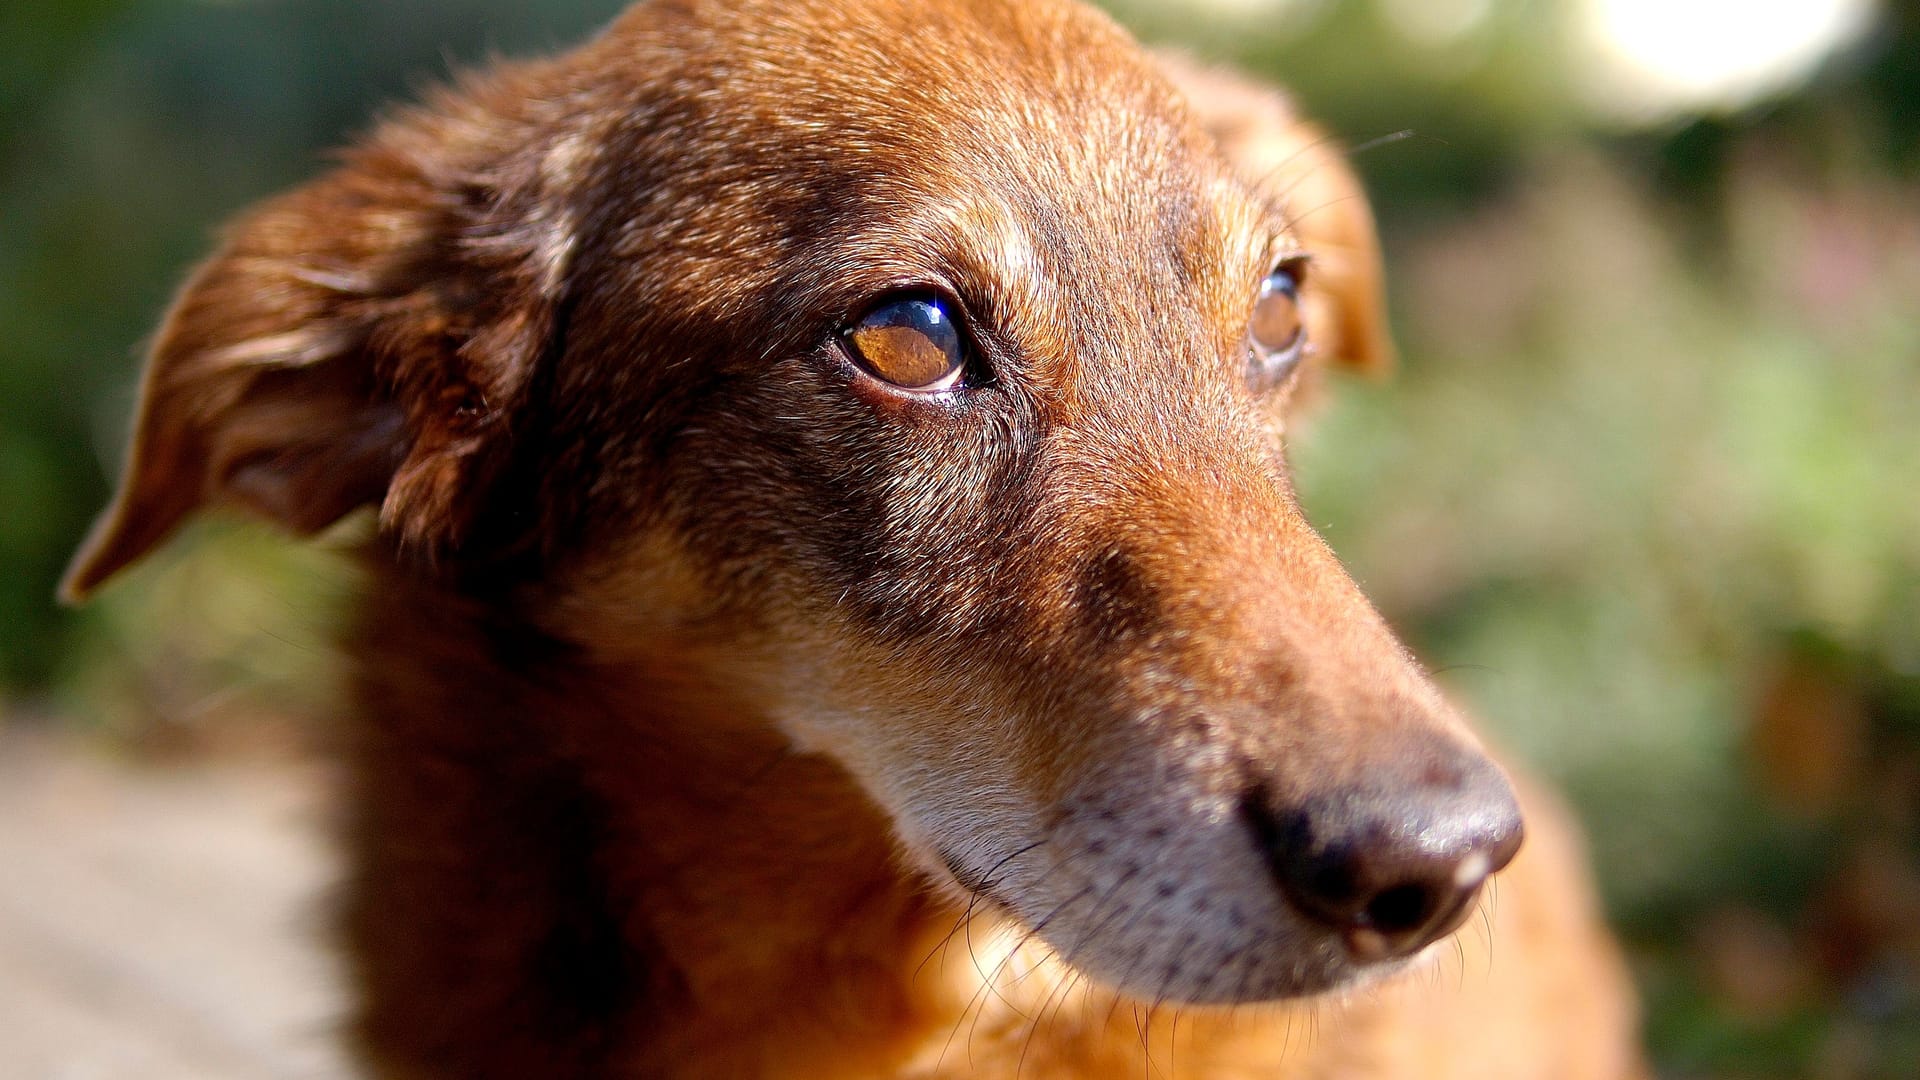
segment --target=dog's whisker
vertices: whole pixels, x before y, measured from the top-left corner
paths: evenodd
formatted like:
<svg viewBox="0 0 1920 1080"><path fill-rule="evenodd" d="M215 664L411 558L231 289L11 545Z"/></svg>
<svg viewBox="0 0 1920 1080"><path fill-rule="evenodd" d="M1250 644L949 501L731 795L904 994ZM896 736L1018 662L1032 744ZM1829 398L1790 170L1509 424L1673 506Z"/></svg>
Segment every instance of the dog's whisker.
<svg viewBox="0 0 1920 1080"><path fill-rule="evenodd" d="M963 1024L969 1027L967 1043L970 1047L985 1005L1004 968L1026 948L1027 944L1041 934L1053 918L1093 890L1089 884L1059 903L1043 917L1024 930L987 977L982 978L957 1019L936 1060L936 1064L944 1058L954 1036ZM1015 985L1032 973L1044 969L1052 960L1053 954L1052 950L1013 979ZM1027 1015L1002 996L1013 1011L1024 1019ZM1058 861L1047 872L1058 866Z"/></svg>
<svg viewBox="0 0 1920 1080"><path fill-rule="evenodd" d="M1412 129L1404 129L1375 137L1344 149L1344 154L1350 159L1382 147L1416 137L1416 132Z"/></svg>
<svg viewBox="0 0 1920 1080"><path fill-rule="evenodd" d="M1065 951L1069 959L1087 946L1112 918L1126 910L1125 905L1102 917L1101 912L1142 868L1140 864L1134 864L1121 874L1087 914L1088 924L1074 944ZM1068 1000L1073 988L1082 977L1082 971L1070 962L1067 978L1050 990L1043 999L1035 1017L1030 1021L1028 1035L1023 1044L1019 1062L1023 1063L1033 1040L1045 1022L1051 1006L1056 1010Z"/></svg>
<svg viewBox="0 0 1920 1080"><path fill-rule="evenodd" d="M1293 147L1282 159L1259 176L1256 181L1256 187L1264 189L1270 186L1278 176L1296 167L1303 158L1339 144L1339 136L1332 134L1325 134ZM1300 181L1320 167L1317 162L1275 194L1283 200Z"/></svg>
<svg viewBox="0 0 1920 1080"><path fill-rule="evenodd" d="M1046 840L1042 839L1016 848L998 861L982 877L978 887L959 882L968 893L968 899L954 924L913 971L916 978L934 955L942 952L957 934L970 925L975 913L977 904L984 898L983 894L998 884L998 874L1014 860L1044 845ZM1040 876L1043 880L1051 868Z"/></svg>
<svg viewBox="0 0 1920 1080"><path fill-rule="evenodd" d="M1297 214L1292 213L1288 215L1287 222L1289 229L1299 230L1303 223L1320 213L1333 209L1359 197L1352 195L1343 195L1326 201Z"/></svg>
<svg viewBox="0 0 1920 1080"><path fill-rule="evenodd" d="M1093 891L1093 885L1087 885L1072 894L1049 911L1047 915L1022 931L1015 949L1009 952L1008 958L1015 956L1033 940L1042 939L1045 931L1053 919ZM1016 986L1032 975L1044 969L1046 964L1035 964L1014 976L1011 984ZM1058 955L1050 947L1049 956Z"/></svg>

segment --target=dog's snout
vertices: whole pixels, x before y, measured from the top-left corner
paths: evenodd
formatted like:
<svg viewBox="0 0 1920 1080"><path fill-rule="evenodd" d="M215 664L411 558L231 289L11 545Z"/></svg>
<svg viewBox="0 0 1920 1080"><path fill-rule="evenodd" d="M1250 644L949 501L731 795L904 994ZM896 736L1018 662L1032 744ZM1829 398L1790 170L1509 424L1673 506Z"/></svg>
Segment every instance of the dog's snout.
<svg viewBox="0 0 1920 1080"><path fill-rule="evenodd" d="M1380 784L1350 787L1291 806L1279 805L1261 788L1252 793L1244 809L1283 894L1300 913L1339 933L1353 960L1369 963L1411 955L1455 930L1466 919L1486 879L1507 865L1521 846L1523 828L1518 807L1507 781L1489 761L1476 757L1422 767L1414 785L1399 774Z"/></svg>

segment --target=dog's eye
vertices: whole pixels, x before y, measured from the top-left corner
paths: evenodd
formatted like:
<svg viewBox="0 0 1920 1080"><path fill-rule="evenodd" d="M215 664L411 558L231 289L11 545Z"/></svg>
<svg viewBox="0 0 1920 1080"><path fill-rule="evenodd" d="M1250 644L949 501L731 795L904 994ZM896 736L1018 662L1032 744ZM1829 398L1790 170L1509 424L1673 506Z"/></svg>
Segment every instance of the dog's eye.
<svg viewBox="0 0 1920 1080"><path fill-rule="evenodd" d="M934 392L949 389L959 384L967 363L964 337L944 302L934 297L916 296L886 300L868 311L845 333L850 350L861 366L880 379L901 388L921 392Z"/></svg>
<svg viewBox="0 0 1920 1080"><path fill-rule="evenodd" d="M1306 332L1299 297L1301 267L1296 263L1276 267L1261 283L1249 327L1249 380L1256 391L1263 391L1283 383L1298 366L1305 352Z"/></svg>

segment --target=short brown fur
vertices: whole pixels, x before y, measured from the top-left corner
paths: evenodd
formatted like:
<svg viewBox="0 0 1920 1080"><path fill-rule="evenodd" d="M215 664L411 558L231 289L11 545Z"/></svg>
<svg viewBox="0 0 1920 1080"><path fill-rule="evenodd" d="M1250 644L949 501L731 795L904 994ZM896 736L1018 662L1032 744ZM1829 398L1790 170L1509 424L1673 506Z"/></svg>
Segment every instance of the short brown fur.
<svg viewBox="0 0 1920 1080"><path fill-rule="evenodd" d="M68 595L85 595L206 504L240 505L303 533L375 504L381 525L349 650L357 660L345 936L360 978L355 1038L376 1074L397 1077L1113 1077L1158 1068L1196 1077L1621 1077L1635 1072L1632 1001L1589 896L1572 832L1547 798L1524 792L1529 843L1455 941L1376 963L1286 903L1245 814L1325 804L1393 776L1430 786L1485 761L1477 743L1347 578L1294 504L1280 439L1293 384L1255 394L1244 379L1251 297L1273 262L1304 255L1311 381L1327 362L1388 367L1372 221L1347 167L1270 92L1141 52L1104 18L1067 2L652 0L573 54L478 76L382 126L335 172L247 214L184 291L157 338L123 492L75 563ZM974 354L964 388L931 397L889 388L848 357L843 330L879 297L941 293L969 325Z"/></svg>

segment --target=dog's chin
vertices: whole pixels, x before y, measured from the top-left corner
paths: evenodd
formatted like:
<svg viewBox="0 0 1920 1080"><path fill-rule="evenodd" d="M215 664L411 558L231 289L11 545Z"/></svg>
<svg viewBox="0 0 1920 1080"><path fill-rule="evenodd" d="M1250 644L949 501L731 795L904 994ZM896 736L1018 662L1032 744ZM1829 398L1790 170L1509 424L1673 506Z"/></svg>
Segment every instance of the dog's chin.
<svg viewBox="0 0 1920 1080"><path fill-rule="evenodd" d="M1252 935L1217 938L1199 929L1187 929L1152 938L1131 934L1108 940L1081 941L1066 933L1054 938L1043 931L1037 935L1055 950L1060 960L1097 985L1133 999L1156 1004L1199 1006L1242 1006L1310 998L1354 989L1386 973L1379 968L1355 965L1334 942L1272 940ZM1030 930L1031 920L1019 919Z"/></svg>
<svg viewBox="0 0 1920 1080"><path fill-rule="evenodd" d="M1190 887L1167 889L1164 881L1133 882L1139 876L1120 869L1103 889L1083 883L1064 895L1040 882L1020 883L1019 856L1004 856L993 869L973 866L948 850L937 848L919 861L936 888L967 906L970 918L1004 922L1008 937L1021 948L1035 949L1092 985L1138 1001L1159 1005L1228 1007L1278 1003L1353 992L1424 962L1426 952L1404 959L1373 963L1354 962L1336 935L1311 925L1291 911L1272 888L1248 896L1210 895Z"/></svg>

